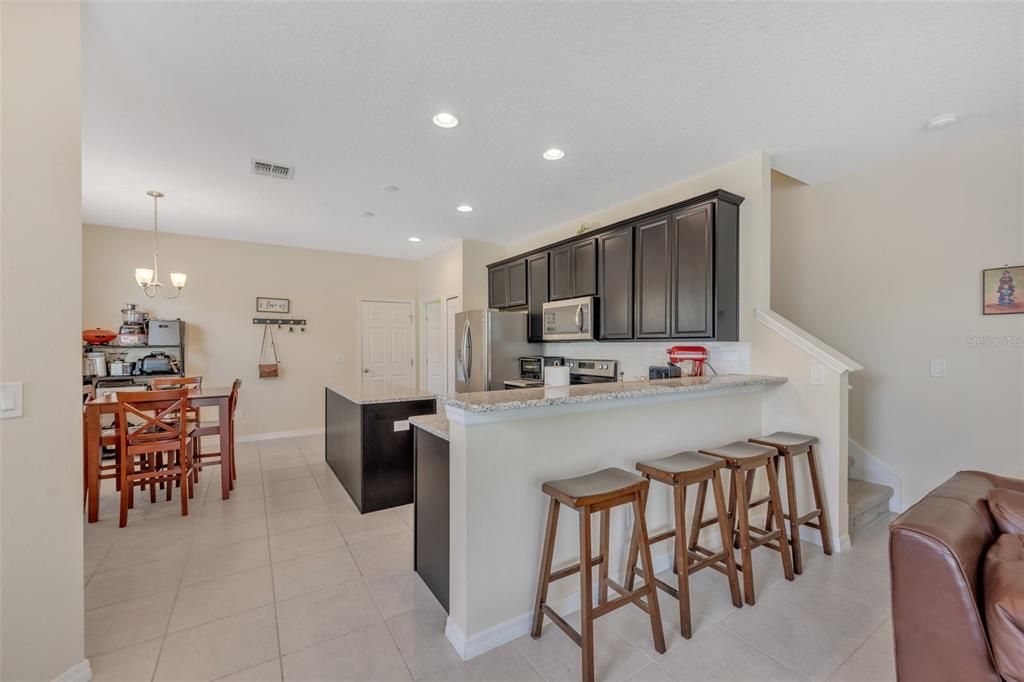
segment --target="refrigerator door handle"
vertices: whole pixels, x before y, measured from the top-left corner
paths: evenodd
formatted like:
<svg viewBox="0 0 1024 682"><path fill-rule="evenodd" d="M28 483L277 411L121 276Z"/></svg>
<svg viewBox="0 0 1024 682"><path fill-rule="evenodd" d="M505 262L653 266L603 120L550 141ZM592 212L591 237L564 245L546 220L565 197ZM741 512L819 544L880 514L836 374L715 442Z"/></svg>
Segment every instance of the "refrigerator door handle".
<svg viewBox="0 0 1024 682"><path fill-rule="evenodd" d="M465 382L469 382L472 374L472 340L471 325L467 319L464 326L462 344L460 351L462 355L462 364Z"/></svg>

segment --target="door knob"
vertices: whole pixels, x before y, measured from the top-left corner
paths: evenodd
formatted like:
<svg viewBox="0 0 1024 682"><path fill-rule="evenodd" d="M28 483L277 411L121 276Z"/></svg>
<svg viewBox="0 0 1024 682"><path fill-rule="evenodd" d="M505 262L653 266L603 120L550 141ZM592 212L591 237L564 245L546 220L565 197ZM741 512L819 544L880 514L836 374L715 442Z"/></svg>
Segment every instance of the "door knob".
<svg viewBox="0 0 1024 682"><path fill-rule="evenodd" d="M370 369L368 368L364 368L363 371L365 373L370 373Z"/></svg>

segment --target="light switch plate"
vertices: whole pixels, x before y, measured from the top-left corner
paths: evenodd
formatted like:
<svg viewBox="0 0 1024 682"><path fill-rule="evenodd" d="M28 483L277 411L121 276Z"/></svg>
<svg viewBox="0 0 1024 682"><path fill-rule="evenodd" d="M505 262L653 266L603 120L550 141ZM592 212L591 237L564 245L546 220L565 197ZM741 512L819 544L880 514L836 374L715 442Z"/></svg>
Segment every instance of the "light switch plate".
<svg viewBox="0 0 1024 682"><path fill-rule="evenodd" d="M930 359L930 376L935 377L946 377L946 361L943 359Z"/></svg>
<svg viewBox="0 0 1024 682"><path fill-rule="evenodd" d="M23 417L23 382L15 382L0 384L0 419Z"/></svg>
<svg viewBox="0 0 1024 682"><path fill-rule="evenodd" d="M408 431L410 428L410 423L407 419L405 420L396 420L394 423L394 432L404 431Z"/></svg>
<svg viewBox="0 0 1024 682"><path fill-rule="evenodd" d="M825 381L824 369L824 365L811 365L811 385L824 385Z"/></svg>

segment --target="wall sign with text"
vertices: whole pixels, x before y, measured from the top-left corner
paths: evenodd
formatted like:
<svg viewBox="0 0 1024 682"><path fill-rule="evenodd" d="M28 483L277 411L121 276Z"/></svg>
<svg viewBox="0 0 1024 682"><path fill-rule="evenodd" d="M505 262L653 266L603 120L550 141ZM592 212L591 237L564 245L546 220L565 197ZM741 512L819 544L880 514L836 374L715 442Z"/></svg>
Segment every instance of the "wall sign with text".
<svg viewBox="0 0 1024 682"><path fill-rule="evenodd" d="M257 297L256 312L265 313L289 314L290 310L290 299L284 298Z"/></svg>

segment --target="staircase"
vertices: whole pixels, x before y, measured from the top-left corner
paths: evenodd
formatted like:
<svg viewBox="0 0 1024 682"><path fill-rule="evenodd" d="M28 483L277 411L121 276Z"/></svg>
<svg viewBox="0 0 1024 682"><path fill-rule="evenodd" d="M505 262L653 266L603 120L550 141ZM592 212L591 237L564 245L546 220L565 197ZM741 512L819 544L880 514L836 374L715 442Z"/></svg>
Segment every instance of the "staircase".
<svg viewBox="0 0 1024 682"><path fill-rule="evenodd" d="M851 536L889 512L889 501L895 491L890 487L852 478L848 482L849 531Z"/></svg>

